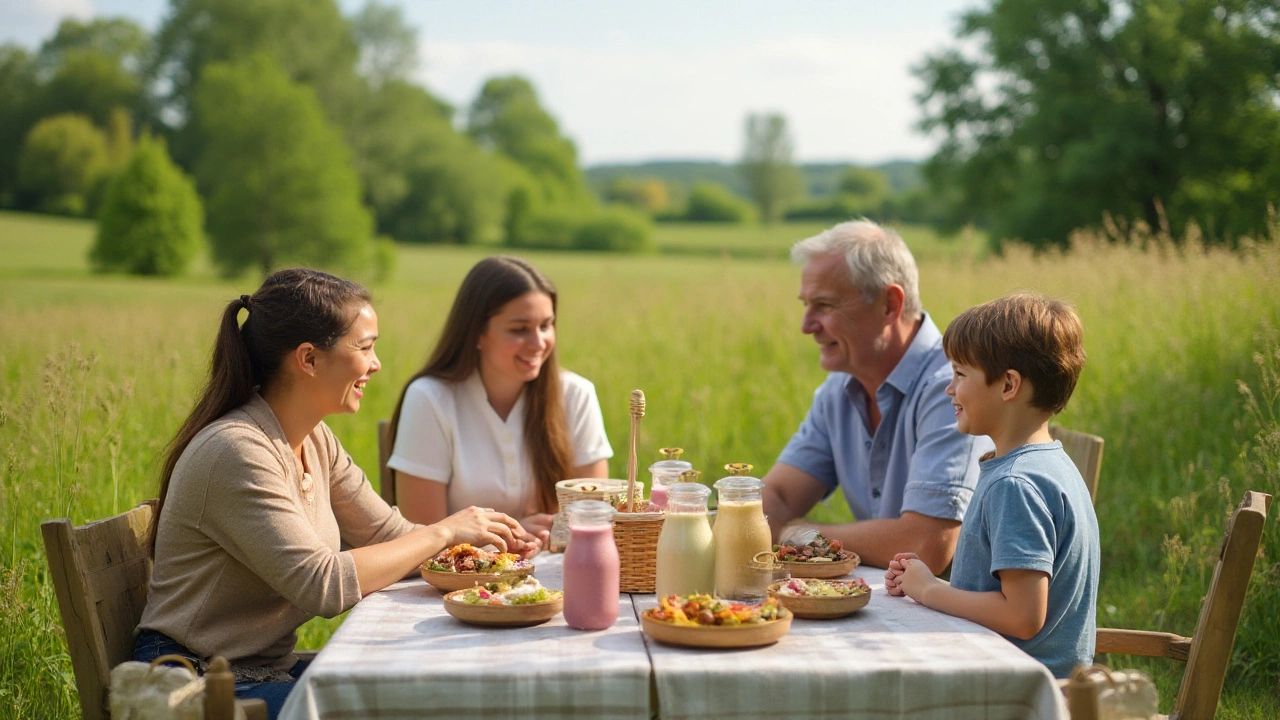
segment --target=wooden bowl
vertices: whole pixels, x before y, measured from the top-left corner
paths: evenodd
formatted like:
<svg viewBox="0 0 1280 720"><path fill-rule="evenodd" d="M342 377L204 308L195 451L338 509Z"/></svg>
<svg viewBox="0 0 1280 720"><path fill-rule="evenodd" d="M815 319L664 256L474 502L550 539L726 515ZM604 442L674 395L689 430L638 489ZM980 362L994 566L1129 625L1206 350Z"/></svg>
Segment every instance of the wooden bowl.
<svg viewBox="0 0 1280 720"><path fill-rule="evenodd" d="M462 598L467 590L458 590L444 595L444 605L447 612L455 618L462 622L475 625L493 627L526 627L540 624L548 621L563 610L563 595L541 602L522 605L479 605L466 603Z"/></svg>
<svg viewBox="0 0 1280 720"><path fill-rule="evenodd" d="M869 589L864 593L856 595L827 597L801 596L783 594L777 591L786 583L783 581L774 583L768 586L768 594L797 617L808 619L833 619L847 616L866 606L869 602L871 594Z"/></svg>
<svg viewBox="0 0 1280 720"><path fill-rule="evenodd" d="M656 609L645 610L641 617L642 632L660 642L687 647L708 648L739 648L769 645L781 639L791 628L792 614L785 609L781 610L779 619L761 623L735 626L679 626L651 618Z"/></svg>
<svg viewBox="0 0 1280 720"><path fill-rule="evenodd" d="M504 581L513 582L532 574L534 570L533 565L497 573L430 571L425 564L419 569L424 580L443 593L466 589L487 583Z"/></svg>
<svg viewBox="0 0 1280 720"><path fill-rule="evenodd" d="M828 579L841 577L853 571L860 563L860 557L855 553L844 551L851 556L841 560L835 560L828 562L818 562L810 561L804 562L786 561L782 563L789 572L791 577L811 579Z"/></svg>

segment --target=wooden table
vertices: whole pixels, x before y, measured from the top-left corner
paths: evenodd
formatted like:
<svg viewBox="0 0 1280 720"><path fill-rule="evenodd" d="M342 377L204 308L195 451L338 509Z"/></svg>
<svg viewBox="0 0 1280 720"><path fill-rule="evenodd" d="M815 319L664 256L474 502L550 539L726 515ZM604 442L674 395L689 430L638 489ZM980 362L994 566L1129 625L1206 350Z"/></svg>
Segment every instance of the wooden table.
<svg viewBox="0 0 1280 720"><path fill-rule="evenodd" d="M874 593L869 606L845 619L820 621L794 620L790 633L772 647L737 650L704 650L669 647L650 640L639 631L638 613L657 604L652 595L621 595L618 624L606 631L582 632L566 627L562 615L534 628L488 629L463 625L446 614L439 593L420 580L404 581L362 600L316 658L280 714L283 720L361 717L412 718L626 718L630 720L704 718L779 720L845 718L1066 718L1066 711L1054 679L1045 667L989 629L884 594L882 570L861 567L853 574L866 578ZM543 554L537 558L536 576L549 587L562 587L562 555Z"/></svg>

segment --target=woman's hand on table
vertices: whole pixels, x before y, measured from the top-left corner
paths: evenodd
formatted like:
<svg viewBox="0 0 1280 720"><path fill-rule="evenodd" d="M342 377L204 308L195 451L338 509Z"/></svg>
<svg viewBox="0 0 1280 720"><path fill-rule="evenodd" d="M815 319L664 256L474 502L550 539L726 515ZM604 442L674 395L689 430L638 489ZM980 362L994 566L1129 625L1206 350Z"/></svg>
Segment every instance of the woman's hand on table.
<svg viewBox="0 0 1280 720"><path fill-rule="evenodd" d="M541 513L528 516L520 520L520 524L526 533L538 539L541 547L549 547L549 537L554 517L551 514Z"/></svg>
<svg viewBox="0 0 1280 720"><path fill-rule="evenodd" d="M477 547L492 545L505 552L522 553L530 540L537 541L528 535L516 520L505 514L488 508L470 506L447 517L437 525L448 533L448 546L466 542Z"/></svg>
<svg viewBox="0 0 1280 720"><path fill-rule="evenodd" d="M889 564L888 568L885 575L885 588L889 595L894 596L902 596L906 593L901 585L902 577L905 570L905 560L919 560L917 553L907 552L896 554Z"/></svg>

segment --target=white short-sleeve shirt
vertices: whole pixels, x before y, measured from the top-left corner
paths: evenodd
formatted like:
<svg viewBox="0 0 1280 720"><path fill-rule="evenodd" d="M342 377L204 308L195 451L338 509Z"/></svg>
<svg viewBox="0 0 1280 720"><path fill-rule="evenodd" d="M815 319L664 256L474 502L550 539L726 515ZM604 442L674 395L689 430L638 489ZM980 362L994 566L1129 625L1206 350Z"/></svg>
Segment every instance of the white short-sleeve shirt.
<svg viewBox="0 0 1280 720"><path fill-rule="evenodd" d="M447 509L450 514L471 505L490 507L520 519L536 511L536 495L531 465L523 438L525 399L523 392L504 422L490 405L478 371L458 384L430 377L419 378L409 385L404 398L389 468L447 485ZM561 378L564 408L575 468L612 457L613 452L606 435L602 415L593 383L576 374L562 369Z"/></svg>

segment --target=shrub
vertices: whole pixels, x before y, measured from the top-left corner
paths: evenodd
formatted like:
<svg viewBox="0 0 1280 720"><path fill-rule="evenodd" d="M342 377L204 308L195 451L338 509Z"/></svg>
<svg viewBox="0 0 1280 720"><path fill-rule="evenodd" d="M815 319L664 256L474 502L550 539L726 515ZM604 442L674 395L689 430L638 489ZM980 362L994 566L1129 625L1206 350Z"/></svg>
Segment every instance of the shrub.
<svg viewBox="0 0 1280 720"><path fill-rule="evenodd" d="M692 188L688 200L685 219L692 222L746 223L754 220L755 214L754 208L750 204L734 195L721 184L709 182L699 182Z"/></svg>
<svg viewBox="0 0 1280 720"><path fill-rule="evenodd" d="M615 205L606 208L582 224L576 232L573 245L575 249L599 251L637 252L648 249L651 245L652 228L647 216L622 206Z"/></svg>
<svg viewBox="0 0 1280 720"><path fill-rule="evenodd" d="M42 211L82 216L89 208L89 200L99 176L106 170L108 163L107 141L103 133L84 115L63 114L46 118L37 123L26 136L19 161L18 182L30 205Z"/></svg>
<svg viewBox="0 0 1280 720"><path fill-rule="evenodd" d="M560 208L545 208L528 212L518 224L511 227L515 232L508 232L507 244L512 247L543 249L571 249L574 245L575 237L582 224L580 214L572 209Z"/></svg>
<svg viewBox="0 0 1280 720"><path fill-rule="evenodd" d="M90 252L90 259L99 270L120 270L141 275L174 275L183 272L204 246L202 205L191 180L171 162L163 140L142 136L125 168L109 184L100 214L95 243Z"/></svg>

